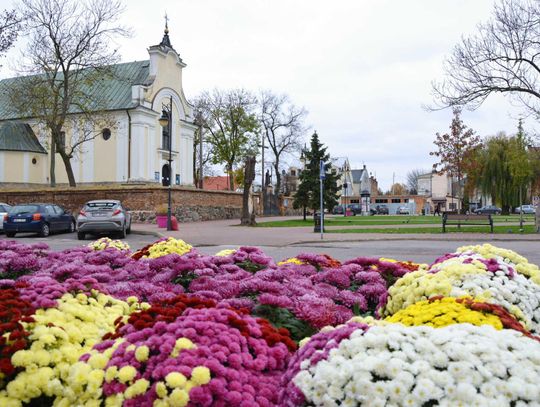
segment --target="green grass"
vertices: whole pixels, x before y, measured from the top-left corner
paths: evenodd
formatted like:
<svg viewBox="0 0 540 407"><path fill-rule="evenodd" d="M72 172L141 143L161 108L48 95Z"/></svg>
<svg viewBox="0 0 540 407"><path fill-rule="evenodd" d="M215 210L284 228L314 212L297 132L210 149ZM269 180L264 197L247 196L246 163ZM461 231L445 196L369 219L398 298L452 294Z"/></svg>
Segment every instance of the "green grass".
<svg viewBox="0 0 540 407"><path fill-rule="evenodd" d="M398 234L414 234L418 233L433 234L442 234L442 226L436 227L431 227L406 228L374 228L364 229L360 228L342 229L325 229L325 233L375 233ZM447 233L484 233L489 234L490 230L489 226L463 226L459 229L455 226L447 226L446 229ZM502 225L503 226L494 226L494 233L497 234L507 233L520 234L519 226L510 225L506 226ZM522 234L531 234L536 233L535 225L524 225Z"/></svg>
<svg viewBox="0 0 540 407"><path fill-rule="evenodd" d="M414 224L423 225L427 224L442 225L442 217L436 216L416 216L392 215L388 216L384 215L374 216L360 216L346 217L337 215L331 216L326 215L324 224L327 226L344 226L391 225ZM301 219L295 219L280 221L259 221L257 226L262 227L306 227L313 226L314 222L312 217L308 217L305 221ZM512 215L502 216L493 216L494 223L519 222L519 215ZM528 216L524 216L524 222L534 222L534 217Z"/></svg>

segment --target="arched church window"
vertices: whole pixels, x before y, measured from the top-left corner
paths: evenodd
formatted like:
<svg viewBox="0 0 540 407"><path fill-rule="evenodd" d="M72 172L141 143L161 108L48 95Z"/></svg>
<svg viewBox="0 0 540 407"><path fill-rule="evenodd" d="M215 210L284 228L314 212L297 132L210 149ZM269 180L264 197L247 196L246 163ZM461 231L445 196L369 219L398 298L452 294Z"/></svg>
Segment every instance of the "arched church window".
<svg viewBox="0 0 540 407"><path fill-rule="evenodd" d="M102 131L102 136L105 141L109 140L111 136L111 130L108 128L104 128Z"/></svg>
<svg viewBox="0 0 540 407"><path fill-rule="evenodd" d="M162 127L162 149L165 150L169 150L170 146L171 138L170 139L169 128L171 126L164 126L166 127ZM166 111L162 112L168 116L168 112L164 112Z"/></svg>

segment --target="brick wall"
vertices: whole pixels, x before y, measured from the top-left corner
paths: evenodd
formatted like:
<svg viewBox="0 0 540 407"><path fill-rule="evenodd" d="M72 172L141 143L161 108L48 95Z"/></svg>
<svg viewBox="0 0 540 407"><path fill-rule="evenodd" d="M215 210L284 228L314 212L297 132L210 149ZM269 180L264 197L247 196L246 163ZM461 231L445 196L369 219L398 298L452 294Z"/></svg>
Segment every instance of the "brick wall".
<svg viewBox="0 0 540 407"><path fill-rule="evenodd" d="M87 201L95 199L118 199L134 213L134 220L152 222L154 218L154 212L157 206L167 204L168 192L166 188L159 186L121 186L105 187L52 188L27 188L4 190L0 190L0 202L11 204L34 202L41 202L54 203L60 205L76 214ZM173 211L181 222L216 219L239 218L241 213L242 201L242 194L228 191L208 191L178 187L172 187L172 203Z"/></svg>

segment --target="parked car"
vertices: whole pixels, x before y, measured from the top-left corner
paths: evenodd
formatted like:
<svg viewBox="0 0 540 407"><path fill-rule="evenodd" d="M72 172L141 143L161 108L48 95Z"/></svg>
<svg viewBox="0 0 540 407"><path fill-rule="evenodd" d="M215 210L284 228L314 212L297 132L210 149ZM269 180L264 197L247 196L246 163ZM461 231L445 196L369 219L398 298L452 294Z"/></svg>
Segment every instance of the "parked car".
<svg viewBox="0 0 540 407"><path fill-rule="evenodd" d="M389 214L389 210L387 206L385 205L377 205L376 208L376 213L382 215L387 215Z"/></svg>
<svg viewBox="0 0 540 407"><path fill-rule="evenodd" d="M22 204L11 207L8 213L4 216L3 227L7 237L14 237L16 233L25 232L34 232L44 237L48 236L53 232L75 232L75 220L71 213L58 205L47 203L29 203L27 204Z"/></svg>
<svg viewBox="0 0 540 407"><path fill-rule="evenodd" d="M102 234L115 233L121 238L125 238L131 231L131 216L126 208L117 200L94 200L86 203L79 213L77 220L77 236L79 240L84 240L87 234Z"/></svg>
<svg viewBox="0 0 540 407"><path fill-rule="evenodd" d="M348 204L347 207L348 210L352 211L353 215L362 214L362 209L360 204L356 203L354 204Z"/></svg>
<svg viewBox="0 0 540 407"><path fill-rule="evenodd" d="M500 215L502 212L501 208L499 208L493 205L488 205L477 209L475 211L476 214L493 214Z"/></svg>
<svg viewBox="0 0 540 407"><path fill-rule="evenodd" d="M1 218L2 222L0 222L0 230L3 230L3 222L4 216L10 211L8 210L12 207L9 205L4 203L0 203L0 220Z"/></svg>
<svg viewBox="0 0 540 407"><path fill-rule="evenodd" d="M531 205L522 205L522 206L515 208L515 213L520 214L520 213L527 214L534 214L536 213L536 209L535 206Z"/></svg>
<svg viewBox="0 0 540 407"><path fill-rule="evenodd" d="M406 206L401 206L397 208L396 214L401 215L410 215L410 209Z"/></svg>
<svg viewBox="0 0 540 407"><path fill-rule="evenodd" d="M338 205L334 207L332 211L333 214L338 214L343 215L344 211L343 209L343 205Z"/></svg>

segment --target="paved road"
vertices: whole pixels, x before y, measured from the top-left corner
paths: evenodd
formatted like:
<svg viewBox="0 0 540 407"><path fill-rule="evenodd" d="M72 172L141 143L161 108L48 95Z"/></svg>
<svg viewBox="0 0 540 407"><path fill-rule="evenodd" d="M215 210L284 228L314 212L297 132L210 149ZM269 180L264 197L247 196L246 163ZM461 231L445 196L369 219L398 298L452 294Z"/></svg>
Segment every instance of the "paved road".
<svg viewBox="0 0 540 407"><path fill-rule="evenodd" d="M430 262L445 253L454 251L457 247L468 244L477 244L478 240L414 240L404 237L400 240L372 240L328 242L330 241L296 243L280 245L276 244L269 245L257 244L262 250L277 261L290 257L302 252L326 253L340 260L345 260L360 256L387 257L418 262ZM76 233L54 235L44 238L31 235L17 234L16 241L27 243L44 242L54 250L61 250L86 244L92 241L91 239L84 241L77 240ZM532 263L540 264L540 243L536 241L493 241L492 244L513 250L528 258ZM130 234L125 240L132 249L137 249L158 239L155 235ZM231 244L196 244L197 249L204 254L213 254L223 249L237 248L239 243ZM254 244L245 240L244 245ZM3 234L0 239L6 239Z"/></svg>

